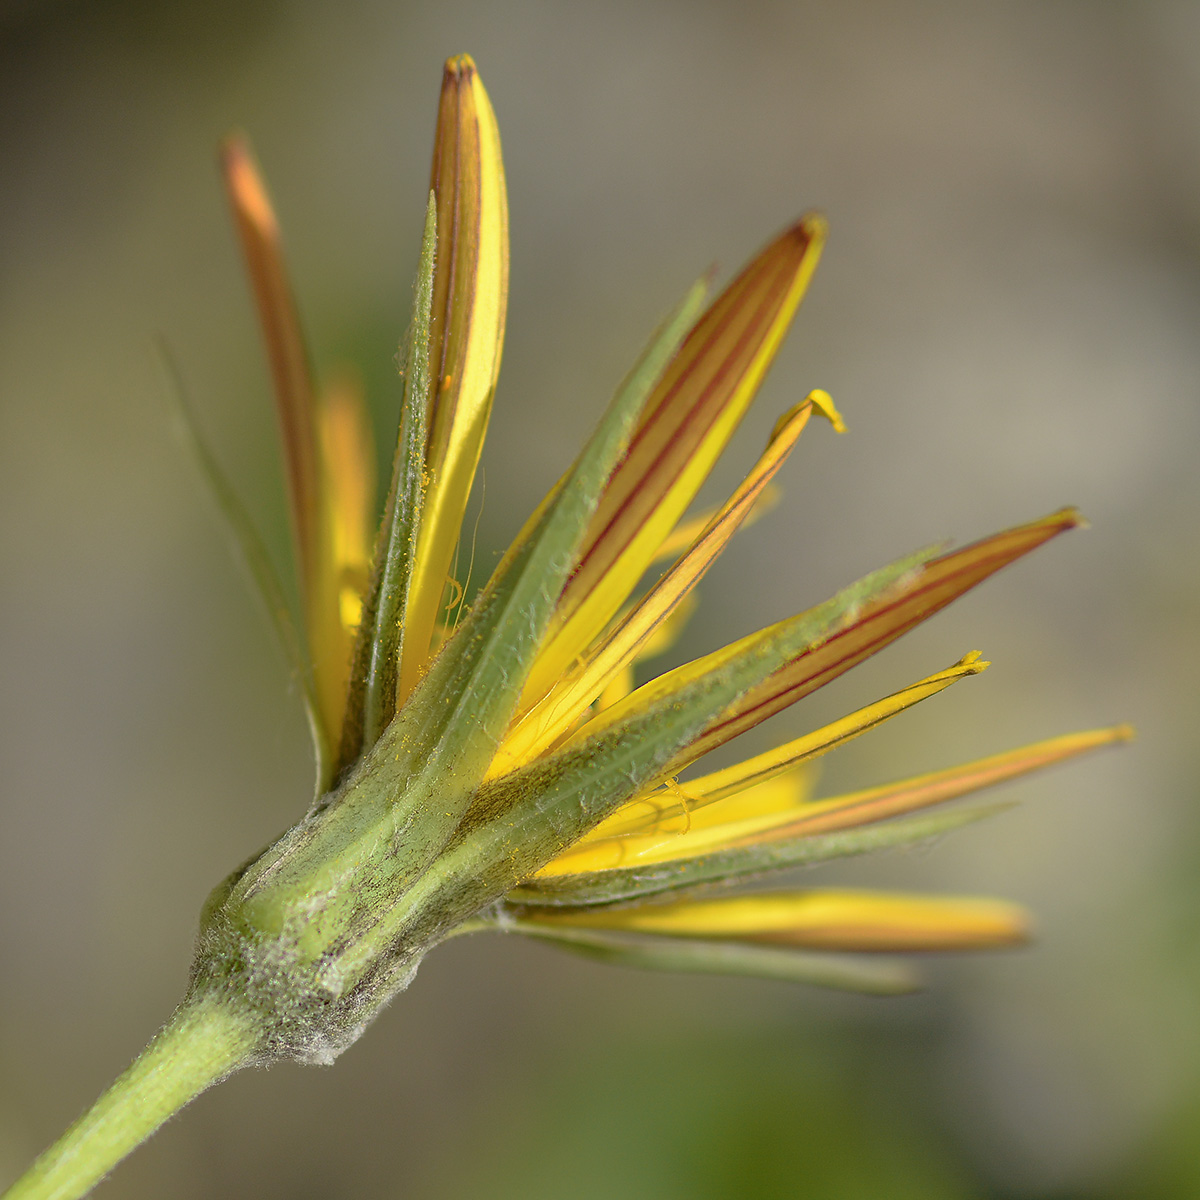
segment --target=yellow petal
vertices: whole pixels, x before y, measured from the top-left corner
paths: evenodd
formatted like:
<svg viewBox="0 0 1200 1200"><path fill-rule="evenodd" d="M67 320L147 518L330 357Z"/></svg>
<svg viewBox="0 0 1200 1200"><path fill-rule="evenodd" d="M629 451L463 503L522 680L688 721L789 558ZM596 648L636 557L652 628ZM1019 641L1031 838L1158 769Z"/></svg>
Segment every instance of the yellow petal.
<svg viewBox="0 0 1200 1200"><path fill-rule="evenodd" d="M641 646L631 662L626 665L607 683L595 702L595 708L599 711L623 699L633 691L635 686L635 666L666 652L677 642L696 607L696 600L694 591L682 599L676 607Z"/></svg>
<svg viewBox="0 0 1200 1200"><path fill-rule="evenodd" d="M747 786L824 753L853 739L919 702L938 693L958 680L981 673L990 665L976 651L970 653L953 666L926 678L836 721L764 753L722 770L690 780L687 785L690 792L710 802L732 795Z"/></svg>
<svg viewBox="0 0 1200 1200"><path fill-rule="evenodd" d="M629 664L611 680L597 699L596 704L597 710L602 710L622 700L634 690L635 684L635 677L633 664Z"/></svg>
<svg viewBox="0 0 1200 1200"><path fill-rule="evenodd" d="M705 804L703 799L692 794L686 784L672 784L625 806L597 826L594 830L538 872L540 877L604 870L646 862L690 856L696 847L723 840L724 833L711 834L713 829L722 830L731 823L794 812L809 800L815 771L795 769L761 782L718 804Z"/></svg>
<svg viewBox="0 0 1200 1200"><path fill-rule="evenodd" d="M933 897L891 893L833 889L752 894L707 901L694 901L602 911L539 915L540 923L665 936L773 944L847 951L914 951L961 950L1019 944L1029 936L1029 917L1019 906L996 900L971 897Z"/></svg>
<svg viewBox="0 0 1200 1200"><path fill-rule="evenodd" d="M654 557L654 563L667 562L676 558L688 549L719 510L717 506L702 510L692 517L685 517L672 531L660 545ZM748 528L779 505L783 493L778 487L767 487L763 492L744 523L744 527Z"/></svg>
<svg viewBox="0 0 1200 1200"><path fill-rule="evenodd" d="M663 620L659 623L639 645L632 659L633 663L640 664L664 653L673 647L682 635L687 624L697 607L697 594L693 591L684 594Z"/></svg>
<svg viewBox="0 0 1200 1200"><path fill-rule="evenodd" d="M581 841L554 860L542 873L556 875L625 865L661 863L734 848L837 832L897 817L949 801L1086 752L1132 738L1132 730L1127 725L1062 736L991 757L909 779L761 815L737 816L738 808L725 809L729 799L706 806L705 797L691 793L688 784L679 785L684 794L693 796L692 824L667 837L654 822L658 814L649 809L655 803L663 814L673 810L660 791L642 801L647 816L641 817L635 805L626 806L610 819L614 831L622 828L617 819L623 817L629 830L618 848L589 854L589 842ZM650 832L638 832L640 820Z"/></svg>
<svg viewBox="0 0 1200 1200"><path fill-rule="evenodd" d="M923 809L1020 776L1089 751L1132 739L1133 733L1129 725L1120 726L1061 736L955 767L809 804L791 819L756 829L741 823L726 827L726 844L733 845L824 833L860 826Z"/></svg>
<svg viewBox="0 0 1200 1200"><path fill-rule="evenodd" d="M507 197L499 136L492 107L472 60L466 55L448 60L444 73L432 172L432 186L437 202L437 244L430 343L431 378L434 382L429 421L427 465L430 481L424 504L415 571L409 595L398 696L401 702L414 686L430 656L442 596L483 443L501 360L507 299L509 258Z"/></svg>
<svg viewBox="0 0 1200 1200"><path fill-rule="evenodd" d="M955 665L812 732L738 764L710 774L690 779L683 784L692 812L720 802L719 820L730 821L759 814L741 806L731 807L727 799L763 783L845 743L965 677L982 672L988 665L977 652L971 652ZM592 832L597 837L617 834L651 833L660 828L658 813L675 809L671 796L658 789L623 806Z"/></svg>
<svg viewBox="0 0 1200 1200"><path fill-rule="evenodd" d="M494 777L530 761L550 746L577 721L613 678L634 660L684 598L688 596L753 509L762 492L786 460L808 420L815 402L811 397L791 411L779 423L764 454L724 506L713 517L692 546L627 616L614 627L543 699L521 718L502 743L489 773Z"/></svg>
<svg viewBox="0 0 1200 1200"><path fill-rule="evenodd" d="M780 671L735 705L694 744L688 754L689 762L802 698L873 654L994 573L1063 532L1078 526L1083 520L1075 509L1066 509L1028 524L1012 528L929 562L891 596L868 606L857 622Z"/></svg>
<svg viewBox="0 0 1200 1200"><path fill-rule="evenodd" d="M801 765L756 781L716 804L711 802L696 804L697 800L703 801L709 799L694 792L690 781L678 785L685 794L693 798L689 819L692 829L702 830L719 826L729 822L793 811L810 802L818 772L818 768Z"/></svg>
<svg viewBox="0 0 1200 1200"><path fill-rule="evenodd" d="M340 729L345 707L354 639L361 616L371 557L374 490L374 451L369 419L357 380L342 376L323 393L318 409L321 480L316 576L308 616L319 701L330 730Z"/></svg>
<svg viewBox="0 0 1200 1200"><path fill-rule="evenodd" d="M687 509L746 410L777 351L814 270L825 239L825 222L811 215L798 222L761 252L715 301L697 323L647 403L646 410L626 456L610 480L588 532L578 566L561 599L554 629L531 672L521 705L524 710L544 696L624 604L661 545Z"/></svg>

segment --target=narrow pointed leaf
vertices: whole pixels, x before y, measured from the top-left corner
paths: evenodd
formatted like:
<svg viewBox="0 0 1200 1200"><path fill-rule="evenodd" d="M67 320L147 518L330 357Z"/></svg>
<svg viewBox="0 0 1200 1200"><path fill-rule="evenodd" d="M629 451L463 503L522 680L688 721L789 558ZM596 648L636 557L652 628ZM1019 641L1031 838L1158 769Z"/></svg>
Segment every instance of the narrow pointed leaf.
<svg viewBox="0 0 1200 1200"><path fill-rule="evenodd" d="M418 554L418 537L423 515L425 478L421 465L422 447L428 436L427 423L431 385L429 350L434 279L436 271L437 210L432 195L428 208L417 284L404 390L403 425L397 452L396 495L382 569L380 593L366 687L364 747L369 749L393 717L397 706L399 670L408 623L408 612L412 581Z"/></svg>
<svg viewBox="0 0 1200 1200"><path fill-rule="evenodd" d="M572 953L613 965L668 972L731 975L783 981L874 995L900 995L920 990L919 976L906 963L854 958L850 956L716 942L688 941L665 938L623 938L592 930L558 929L532 922L519 922L510 927L512 932L546 941Z"/></svg>
<svg viewBox="0 0 1200 1200"><path fill-rule="evenodd" d="M430 385L428 349L436 243L436 204L430 196L414 295L414 316L405 347L403 401L389 493L377 541L374 571L355 650L352 691L342 738L341 765L346 766L372 747L395 713L400 659L406 628L406 616L424 496L426 427Z"/></svg>
<svg viewBox="0 0 1200 1200"><path fill-rule="evenodd" d="M258 532L201 431L192 411L178 368L167 346L160 341L158 346L170 386L168 390L180 419L179 428L206 482L254 584L274 631L280 648L294 678L300 686L313 744L316 763L317 793L322 792L330 755L325 730L320 719L311 666L280 582Z"/></svg>
<svg viewBox="0 0 1200 1200"><path fill-rule="evenodd" d="M533 531L523 531L406 706L419 724L430 714L438 735L424 750L445 764L442 769L473 787L480 781L512 716L523 678L551 619L556 597L576 561L579 542L606 479L625 451L632 428L651 388L675 352L703 299L703 285L698 283L664 325L623 384L606 415L552 503L543 510ZM411 734L407 729L388 739L389 744Z"/></svg>

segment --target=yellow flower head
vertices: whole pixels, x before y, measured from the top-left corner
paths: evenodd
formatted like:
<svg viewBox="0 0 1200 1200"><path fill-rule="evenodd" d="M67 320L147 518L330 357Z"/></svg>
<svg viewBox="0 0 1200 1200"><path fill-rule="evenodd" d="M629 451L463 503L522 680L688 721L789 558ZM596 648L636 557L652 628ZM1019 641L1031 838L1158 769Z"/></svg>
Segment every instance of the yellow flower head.
<svg viewBox="0 0 1200 1200"><path fill-rule="evenodd" d="M402 342L399 428L387 495L376 525L371 428L353 375L315 387L269 198L243 138L226 142L221 163L267 347L283 447L300 604L294 615L251 523L192 425L194 448L252 570L305 695L317 760L316 796L303 820L217 886L204 907L188 995L140 1057L7 1193L10 1200L75 1200L192 1097L238 1068L283 1057L329 1063L404 986L429 948L459 933L494 930L534 937L591 957L647 968L744 974L884 993L916 986L908 967L885 953L1005 947L1026 937L1027 916L1005 901L824 889L730 892L729 886L829 859L922 842L997 809L943 807L966 794L1130 736L1126 726L1064 736L931 773L834 797L813 798L813 760L988 666L976 652L849 715L726 768L704 771L700 759L858 664L1004 566L1081 522L1067 509L953 551L929 547L868 575L823 603L638 685L639 669L679 636L701 579L736 532L775 500L775 479L815 413L844 430L831 397L818 389L778 418L764 451L723 506L694 514L695 497L752 401L801 301L825 243L825 221L806 215L776 237L710 302L701 279L656 330L581 452L536 510L469 607L452 565L497 386L505 325L509 253L506 188L495 116L473 63L466 55L446 63L411 324Z"/></svg>
<svg viewBox="0 0 1200 1200"><path fill-rule="evenodd" d="M852 794L813 799L811 763L821 755L988 666L976 653L847 716L726 769L696 773L700 758L848 670L996 571L1080 522L1068 509L957 550L925 549L867 576L820 605L637 686L637 669L677 637L699 582L736 531L763 510L778 474L815 412L841 432L844 423L828 394L817 389L778 419L764 452L722 507L692 515L697 493L751 403L801 301L825 243L825 221L806 215L773 240L710 303L701 280L655 332L584 449L535 512L469 608L450 573L495 391L504 335L508 272L507 193L495 117L473 62L463 55L445 66L413 319L401 349L402 405L392 475L378 528L370 528L372 448L360 396L346 382L320 392L313 387L269 200L243 141L227 143L223 167L268 347L282 431L305 631L295 640L320 762L318 796L307 818L215 892L206 909L195 986L237 990L263 1017L263 1052L324 1060L339 1051L410 977L424 952L449 935L488 928L548 939L577 952L642 966L757 974L884 992L912 986L907 968L864 952L984 948L1020 942L1029 924L1023 911L1003 901L809 889L698 896L772 871L924 840L995 810L938 807L979 789L1130 735L1126 727L1076 734Z"/></svg>

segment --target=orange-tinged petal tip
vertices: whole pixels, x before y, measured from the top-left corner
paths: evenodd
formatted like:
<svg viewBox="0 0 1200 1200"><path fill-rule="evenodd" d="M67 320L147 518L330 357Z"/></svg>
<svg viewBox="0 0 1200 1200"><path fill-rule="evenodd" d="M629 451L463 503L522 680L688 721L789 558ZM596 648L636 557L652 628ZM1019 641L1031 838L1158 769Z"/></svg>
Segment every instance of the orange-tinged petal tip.
<svg viewBox="0 0 1200 1200"><path fill-rule="evenodd" d="M221 165L226 178L230 194L241 215L252 222L267 236L276 236L278 231L275 215L260 175L244 135L235 132L226 138L220 148Z"/></svg>

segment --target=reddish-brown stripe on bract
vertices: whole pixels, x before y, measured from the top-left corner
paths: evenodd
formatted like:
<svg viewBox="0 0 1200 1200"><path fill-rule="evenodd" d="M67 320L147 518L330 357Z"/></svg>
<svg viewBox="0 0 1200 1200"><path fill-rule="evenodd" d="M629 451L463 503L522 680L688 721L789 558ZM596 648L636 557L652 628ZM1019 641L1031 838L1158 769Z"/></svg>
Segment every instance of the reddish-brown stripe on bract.
<svg viewBox="0 0 1200 1200"><path fill-rule="evenodd" d="M798 223L752 262L712 304L685 341L651 399L627 453L608 484L586 538L580 562L560 601L560 619L565 618L636 534L646 516L673 485L734 394L796 277L795 273L812 238L802 223ZM748 296L762 292L762 299L747 312L744 308Z"/></svg>
<svg viewBox="0 0 1200 1200"><path fill-rule="evenodd" d="M1065 510L1047 518L1003 532L927 563L901 591L872 605L846 629L784 666L735 704L671 765L673 772L785 708L872 655L995 572L1080 522L1074 510Z"/></svg>
<svg viewBox="0 0 1200 1200"><path fill-rule="evenodd" d="M470 290L474 282L473 268L479 252L481 215L475 179L462 177L465 170L478 163L479 154L479 129L471 83L475 73L474 63L461 57L447 61L444 73L430 185L437 197L438 232L429 342L431 389L431 405L427 463L434 468L443 455L453 420L453 409L443 397L454 393L452 371L464 354L470 332ZM447 142L452 143L452 155L443 154Z"/></svg>

